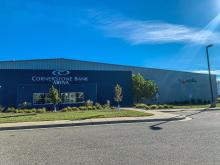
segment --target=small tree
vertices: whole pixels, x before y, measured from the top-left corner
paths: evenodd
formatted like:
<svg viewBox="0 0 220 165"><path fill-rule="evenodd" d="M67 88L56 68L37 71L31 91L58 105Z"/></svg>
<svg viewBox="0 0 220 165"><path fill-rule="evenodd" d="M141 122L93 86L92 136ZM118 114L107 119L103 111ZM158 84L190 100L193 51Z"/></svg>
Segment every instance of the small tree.
<svg viewBox="0 0 220 165"><path fill-rule="evenodd" d="M122 87L118 84L116 84L115 89L115 95L114 99L118 104L118 112L120 109L120 102L121 102L123 98L122 91Z"/></svg>
<svg viewBox="0 0 220 165"><path fill-rule="evenodd" d="M141 74L135 74L137 75L132 75L132 81L133 85L132 83L133 88L133 92L135 99L136 97L136 101L138 104L140 100L141 100L143 96L143 89L145 82L145 80Z"/></svg>
<svg viewBox="0 0 220 165"><path fill-rule="evenodd" d="M154 81L150 80L145 80L143 76L141 74L137 74L132 76L133 86L133 92L136 99L137 104L138 103L143 99L150 99L154 97L158 91L158 88Z"/></svg>
<svg viewBox="0 0 220 165"><path fill-rule="evenodd" d="M49 89L49 93L50 101L54 106L54 112L56 112L57 108L56 110L57 103L58 105L61 101L61 98L60 98L58 90L53 86Z"/></svg>

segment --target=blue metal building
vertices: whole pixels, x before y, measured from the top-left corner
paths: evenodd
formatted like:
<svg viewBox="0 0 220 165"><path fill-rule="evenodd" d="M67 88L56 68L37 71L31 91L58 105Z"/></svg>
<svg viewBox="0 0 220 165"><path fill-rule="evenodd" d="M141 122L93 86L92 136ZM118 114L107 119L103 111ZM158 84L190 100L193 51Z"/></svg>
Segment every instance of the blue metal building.
<svg viewBox="0 0 220 165"><path fill-rule="evenodd" d="M31 60L9 61L0 61L0 93L0 104L7 106L16 106L24 101L30 102L36 106L45 106L47 103L47 98L48 88L53 84L58 87L63 98L63 102L61 106L76 104L78 102L83 102L88 99L105 104L107 99L114 103L113 96L115 83L119 83L123 88L124 97L122 105L127 106L131 105L133 102L131 84L131 74L135 74L140 73L147 79L155 81L159 88L157 102L162 103L182 102L191 100L192 99L196 100L209 101L211 97L210 94L208 74L204 74L185 72L157 69L131 66L109 64L93 62L74 60L58 58L59 59L45 59ZM212 75L212 84L214 91L214 97L216 100L217 94L216 76ZM149 100L146 102L155 102L155 100Z"/></svg>

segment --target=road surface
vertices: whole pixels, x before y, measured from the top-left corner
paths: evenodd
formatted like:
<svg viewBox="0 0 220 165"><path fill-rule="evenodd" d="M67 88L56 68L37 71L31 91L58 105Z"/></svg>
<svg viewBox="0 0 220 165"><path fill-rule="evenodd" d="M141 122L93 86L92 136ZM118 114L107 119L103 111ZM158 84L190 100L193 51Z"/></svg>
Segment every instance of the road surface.
<svg viewBox="0 0 220 165"><path fill-rule="evenodd" d="M87 126L41 129L10 131L0 131L0 165L6 165L79 165L149 165L191 165L195 164L204 165L220 165L220 111L216 111L200 112L195 111L185 113L193 118L194 120L169 122L139 123L89 126Z"/></svg>

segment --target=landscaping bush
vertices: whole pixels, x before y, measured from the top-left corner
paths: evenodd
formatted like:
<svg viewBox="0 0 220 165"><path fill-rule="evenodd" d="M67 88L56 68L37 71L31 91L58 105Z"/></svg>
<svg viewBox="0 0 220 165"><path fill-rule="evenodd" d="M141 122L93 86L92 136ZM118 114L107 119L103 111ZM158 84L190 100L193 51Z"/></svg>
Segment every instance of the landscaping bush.
<svg viewBox="0 0 220 165"><path fill-rule="evenodd" d="M144 104L135 104L135 108L137 108L146 109L144 108L148 105Z"/></svg>
<svg viewBox="0 0 220 165"><path fill-rule="evenodd" d="M87 110L93 110L93 106L87 106Z"/></svg>
<svg viewBox="0 0 220 165"><path fill-rule="evenodd" d="M71 111L70 107L66 107L62 109L61 112L67 112Z"/></svg>
<svg viewBox="0 0 220 165"><path fill-rule="evenodd" d="M13 112L14 114L16 110L14 107L8 107L6 110L6 112L11 113Z"/></svg>
<svg viewBox="0 0 220 165"><path fill-rule="evenodd" d="M85 106L93 106L93 101L89 100L88 99L85 103Z"/></svg>
<svg viewBox="0 0 220 165"><path fill-rule="evenodd" d="M79 109L82 110L87 110L87 107L85 106L80 106Z"/></svg>
<svg viewBox="0 0 220 165"><path fill-rule="evenodd" d="M150 109L158 109L157 105L150 105Z"/></svg>
<svg viewBox="0 0 220 165"><path fill-rule="evenodd" d="M77 107L71 107L71 110L74 111L79 111L79 108Z"/></svg>
<svg viewBox="0 0 220 165"><path fill-rule="evenodd" d="M103 107L103 109L111 109L110 105L108 104L104 104Z"/></svg>
<svg viewBox="0 0 220 165"><path fill-rule="evenodd" d="M173 109L174 108L173 105L168 105L169 109Z"/></svg>
<svg viewBox="0 0 220 165"><path fill-rule="evenodd" d="M26 109L24 110L20 109L18 110L19 112L17 113L35 113L37 111L34 109Z"/></svg>
<svg viewBox="0 0 220 165"><path fill-rule="evenodd" d="M14 113L24 113L24 110L19 109L15 109Z"/></svg>
<svg viewBox="0 0 220 165"><path fill-rule="evenodd" d="M102 110L103 108L101 104L97 103L96 102L95 106L97 110Z"/></svg>
<svg viewBox="0 0 220 165"><path fill-rule="evenodd" d="M32 104L30 103L25 101L25 102L22 103L18 105L18 108L21 109L29 109L30 108Z"/></svg>
<svg viewBox="0 0 220 165"><path fill-rule="evenodd" d="M149 110L151 108L147 105L145 105L144 109Z"/></svg>
<svg viewBox="0 0 220 165"><path fill-rule="evenodd" d="M45 113L46 112L46 108L34 109L36 108L28 109L17 109L13 107L9 107L3 112L10 113Z"/></svg>
<svg viewBox="0 0 220 165"><path fill-rule="evenodd" d="M67 112L72 111L72 107L68 106L69 107L65 107L64 110Z"/></svg>
<svg viewBox="0 0 220 165"><path fill-rule="evenodd" d="M70 106L64 108L60 111L62 112L66 112L75 111L79 111L80 109L76 107L68 107Z"/></svg>
<svg viewBox="0 0 220 165"><path fill-rule="evenodd" d="M164 106L163 105L159 105L158 104L157 109L164 109Z"/></svg>
<svg viewBox="0 0 220 165"><path fill-rule="evenodd" d="M164 110L165 109L169 109L169 105L165 105L167 104L163 105Z"/></svg>
<svg viewBox="0 0 220 165"><path fill-rule="evenodd" d="M0 105L0 112L4 112L5 108L4 107Z"/></svg>
<svg viewBox="0 0 220 165"><path fill-rule="evenodd" d="M38 113L45 113L46 112L46 108L42 108L40 109L36 109L35 112Z"/></svg>

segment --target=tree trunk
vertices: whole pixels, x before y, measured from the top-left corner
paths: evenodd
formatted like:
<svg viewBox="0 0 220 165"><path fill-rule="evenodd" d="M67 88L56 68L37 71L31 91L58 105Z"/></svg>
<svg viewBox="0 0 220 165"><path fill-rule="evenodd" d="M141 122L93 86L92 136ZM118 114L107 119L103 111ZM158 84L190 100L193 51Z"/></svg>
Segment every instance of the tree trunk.
<svg viewBox="0 0 220 165"><path fill-rule="evenodd" d="M118 101L118 107L117 108L119 112L120 110L120 105Z"/></svg>
<svg viewBox="0 0 220 165"><path fill-rule="evenodd" d="M56 104L54 106L54 112L56 112L57 111Z"/></svg>

